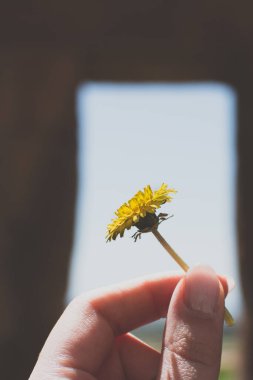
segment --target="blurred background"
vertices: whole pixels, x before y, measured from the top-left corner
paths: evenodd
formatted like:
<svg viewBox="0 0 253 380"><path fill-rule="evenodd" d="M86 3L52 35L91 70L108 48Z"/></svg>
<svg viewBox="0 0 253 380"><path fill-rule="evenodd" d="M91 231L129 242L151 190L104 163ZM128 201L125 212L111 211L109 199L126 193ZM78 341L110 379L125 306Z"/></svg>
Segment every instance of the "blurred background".
<svg viewBox="0 0 253 380"><path fill-rule="evenodd" d="M220 379L252 379L253 363L253 298L252 265L253 193L252 168L253 113L251 104L253 59L251 46L253 30L251 17L253 6L249 1L237 2L185 2L175 3L152 0L92 2L77 0L70 5L68 1L20 2L3 2L0 18L0 164L1 171L0 200L0 306L0 372L5 380L28 379L43 343L67 303L76 295L87 290L155 272L177 270L177 266L150 234L145 235L136 243L130 238L131 232L111 243L105 244L106 227L118 206L149 183L154 190L164 182L178 191L172 202L161 210L174 216L160 226L161 233L190 266L206 262L217 271L235 277L236 287L225 302L237 321L235 327L224 330L224 344ZM164 321L160 321L133 332L159 350Z"/></svg>

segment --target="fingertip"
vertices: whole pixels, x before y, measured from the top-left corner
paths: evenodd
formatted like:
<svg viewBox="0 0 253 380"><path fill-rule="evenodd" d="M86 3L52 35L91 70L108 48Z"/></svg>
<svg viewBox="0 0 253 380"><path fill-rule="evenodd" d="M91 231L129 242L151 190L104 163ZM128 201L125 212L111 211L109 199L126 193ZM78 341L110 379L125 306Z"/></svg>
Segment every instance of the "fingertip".
<svg viewBox="0 0 253 380"><path fill-rule="evenodd" d="M223 288L225 298L235 287L235 283L234 279L230 276L226 275L218 275L219 280Z"/></svg>
<svg viewBox="0 0 253 380"><path fill-rule="evenodd" d="M235 282L234 280L231 276L223 274L221 275L217 274L211 266L204 264L197 264L189 270L189 272L194 270L195 272L195 269L204 272L213 272L218 278L223 289L224 295L225 298L235 287Z"/></svg>
<svg viewBox="0 0 253 380"><path fill-rule="evenodd" d="M215 272L211 267L207 266L197 266L190 269L187 273L185 277L184 296L184 301L186 306L190 309L201 314L209 315L211 316L215 313L220 302L220 285L219 280Z"/></svg>

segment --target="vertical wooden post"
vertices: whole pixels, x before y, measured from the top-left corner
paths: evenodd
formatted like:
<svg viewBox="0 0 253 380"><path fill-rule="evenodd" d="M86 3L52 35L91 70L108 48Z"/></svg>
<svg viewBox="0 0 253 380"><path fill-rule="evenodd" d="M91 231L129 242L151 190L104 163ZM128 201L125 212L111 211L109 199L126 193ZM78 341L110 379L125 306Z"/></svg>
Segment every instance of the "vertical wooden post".
<svg viewBox="0 0 253 380"><path fill-rule="evenodd" d="M15 49L1 52L0 75L0 161L1 168L0 189L0 303L1 307L0 320L0 368L1 378L8 380L27 379L47 335L63 309L72 239L76 185L76 125L75 114L76 66L70 55L54 49L40 49L29 47L29 49Z"/></svg>

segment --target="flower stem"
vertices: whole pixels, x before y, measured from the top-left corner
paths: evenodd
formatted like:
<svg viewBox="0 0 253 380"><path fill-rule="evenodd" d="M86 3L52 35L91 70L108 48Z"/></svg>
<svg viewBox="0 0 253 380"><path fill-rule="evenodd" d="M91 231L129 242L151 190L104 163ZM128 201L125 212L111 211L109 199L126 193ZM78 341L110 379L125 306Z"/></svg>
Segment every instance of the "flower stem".
<svg viewBox="0 0 253 380"><path fill-rule="evenodd" d="M184 271L185 272L189 271L189 267L184 261L174 250L163 237L158 231L158 230L154 228L153 227L152 232L157 239L165 249L170 255ZM226 322L229 327L233 325L234 325L234 319L226 307L225 310L224 318Z"/></svg>
<svg viewBox="0 0 253 380"><path fill-rule="evenodd" d="M165 249L172 257L182 269L186 272L189 270L189 267L183 260L174 250L162 236L158 231L157 229L152 229L152 232L154 235Z"/></svg>

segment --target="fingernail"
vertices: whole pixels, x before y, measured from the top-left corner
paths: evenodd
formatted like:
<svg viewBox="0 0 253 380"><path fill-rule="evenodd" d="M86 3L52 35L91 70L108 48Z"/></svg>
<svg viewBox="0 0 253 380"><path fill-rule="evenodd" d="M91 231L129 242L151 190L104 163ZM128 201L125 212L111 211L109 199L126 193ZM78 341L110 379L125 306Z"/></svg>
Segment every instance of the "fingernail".
<svg viewBox="0 0 253 380"><path fill-rule="evenodd" d="M214 313L216 309L218 304L220 288L219 285L219 281L216 274L213 269L207 266L196 266L187 272L185 279L185 292L184 296L186 305L191 309L195 311L210 315Z"/></svg>

